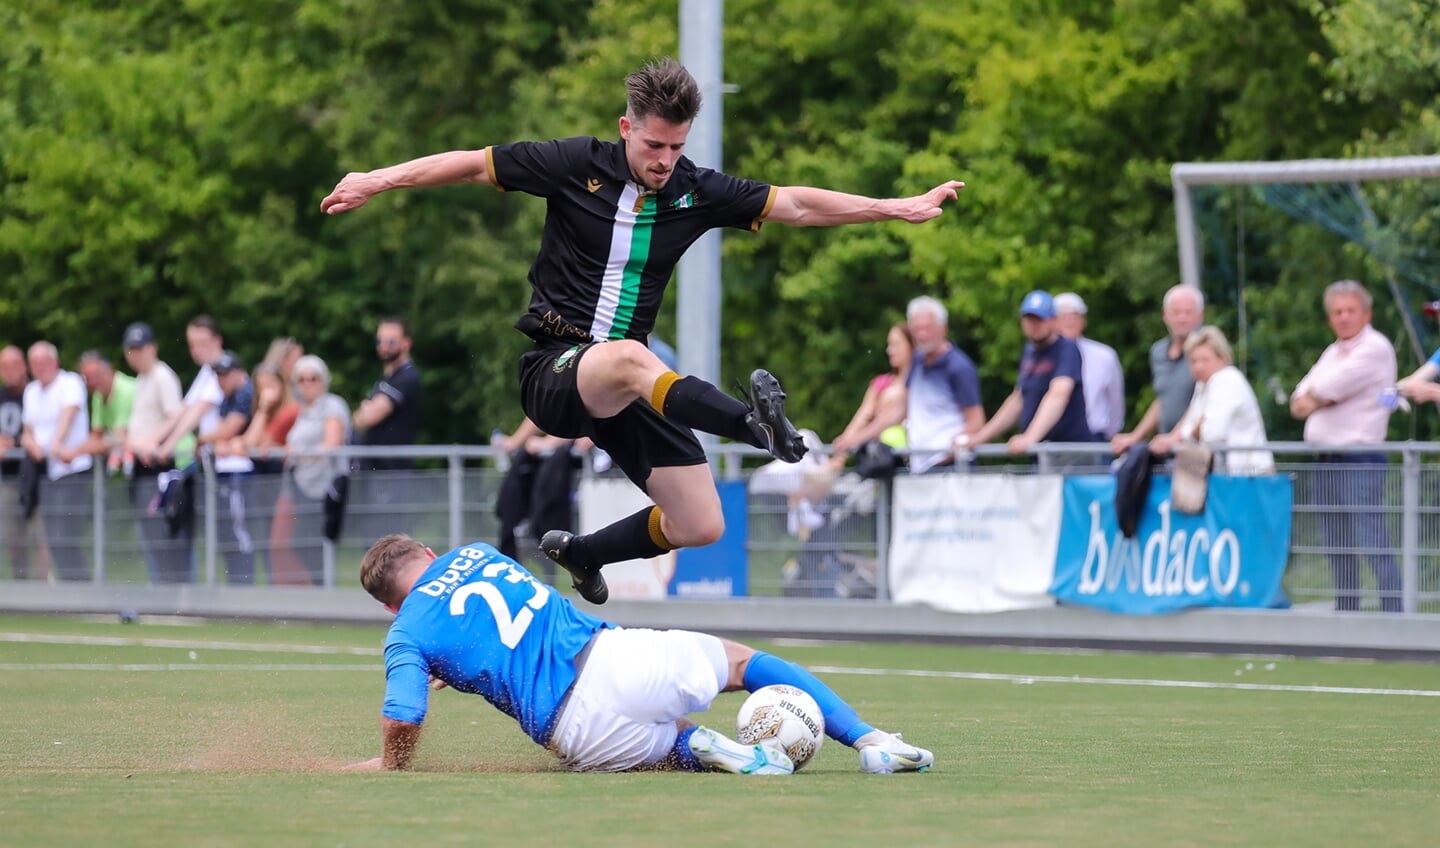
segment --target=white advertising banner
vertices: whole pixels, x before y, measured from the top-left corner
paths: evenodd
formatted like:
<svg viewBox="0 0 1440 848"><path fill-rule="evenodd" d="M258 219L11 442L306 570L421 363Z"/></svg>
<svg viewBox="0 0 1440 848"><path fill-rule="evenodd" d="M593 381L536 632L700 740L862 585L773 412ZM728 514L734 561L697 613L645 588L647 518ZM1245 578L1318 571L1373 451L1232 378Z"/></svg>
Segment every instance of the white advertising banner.
<svg viewBox="0 0 1440 848"><path fill-rule="evenodd" d="M626 478L582 478L578 487L579 533L590 533L654 504L649 498ZM610 597L626 599L665 599L676 567L676 551L671 551L659 557L608 564L603 569ZM566 579L562 568L560 579Z"/></svg>
<svg viewBox="0 0 1440 848"><path fill-rule="evenodd" d="M947 473L915 476L898 475L894 482L894 502L889 559L891 596L898 603L921 603L954 612L988 612L1054 606L1050 593L1062 517L1062 478L1057 475L980 475Z"/></svg>

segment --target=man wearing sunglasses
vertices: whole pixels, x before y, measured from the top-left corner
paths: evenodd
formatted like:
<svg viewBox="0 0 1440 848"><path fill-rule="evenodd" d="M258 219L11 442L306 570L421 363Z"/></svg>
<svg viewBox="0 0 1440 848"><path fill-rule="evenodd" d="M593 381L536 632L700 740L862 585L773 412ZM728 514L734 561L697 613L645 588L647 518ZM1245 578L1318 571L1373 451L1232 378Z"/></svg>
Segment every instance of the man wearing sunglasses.
<svg viewBox="0 0 1440 848"><path fill-rule="evenodd" d="M383 365L383 372L369 396L354 412L353 421L360 443L368 446L389 445L413 445L417 439L419 419L420 373L410 358L411 342L406 321L397 317L387 317L381 321L376 331L375 342L377 355ZM362 457L359 462L360 470L400 470L414 467L411 459L387 457Z"/></svg>
<svg viewBox="0 0 1440 848"><path fill-rule="evenodd" d="M417 442L421 392L420 372L410 358L412 342L404 319L392 316L381 320L375 334L376 353L383 366L383 373L368 396L354 412L355 443L368 446L411 445ZM379 532L406 532L410 529L409 516L419 498L412 459L388 456L363 456L354 463L358 471L350 495L352 502L369 506L379 525L373 528Z"/></svg>

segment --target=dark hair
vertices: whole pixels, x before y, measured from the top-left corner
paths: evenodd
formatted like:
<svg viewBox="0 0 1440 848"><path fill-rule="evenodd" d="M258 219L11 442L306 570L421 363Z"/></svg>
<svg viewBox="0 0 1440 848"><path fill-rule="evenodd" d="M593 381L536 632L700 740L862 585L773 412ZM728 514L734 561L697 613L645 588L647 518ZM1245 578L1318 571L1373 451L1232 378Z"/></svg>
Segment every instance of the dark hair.
<svg viewBox="0 0 1440 848"><path fill-rule="evenodd" d="M627 99L627 115L633 121L640 121L652 115L670 123L680 124L692 121L700 109L702 99L699 87L692 75L675 59L664 57L649 62L626 77Z"/></svg>
<svg viewBox="0 0 1440 848"><path fill-rule="evenodd" d="M217 337L223 337L215 320L207 314L199 314L194 317L188 322L187 327L194 328L202 328L208 330Z"/></svg>
<svg viewBox="0 0 1440 848"><path fill-rule="evenodd" d="M404 318L394 315L383 317L376 326L393 325L400 327L403 337L410 338L410 333L408 322Z"/></svg>

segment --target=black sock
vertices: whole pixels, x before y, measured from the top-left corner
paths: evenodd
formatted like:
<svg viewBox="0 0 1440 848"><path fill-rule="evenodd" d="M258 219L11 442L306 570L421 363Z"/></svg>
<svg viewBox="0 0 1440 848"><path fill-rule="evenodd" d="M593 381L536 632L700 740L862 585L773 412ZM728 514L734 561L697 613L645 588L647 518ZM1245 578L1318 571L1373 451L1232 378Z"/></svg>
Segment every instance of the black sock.
<svg viewBox="0 0 1440 848"><path fill-rule="evenodd" d="M689 428L725 437L761 448L768 448L744 421L750 407L741 401L725 393L718 388L694 376L679 377L671 372L657 381L651 400L652 405L665 416Z"/></svg>
<svg viewBox="0 0 1440 848"><path fill-rule="evenodd" d="M613 562L655 557L674 549L664 537L659 528L660 508L651 506L589 534L573 537L567 552L572 563L585 569L594 569Z"/></svg>

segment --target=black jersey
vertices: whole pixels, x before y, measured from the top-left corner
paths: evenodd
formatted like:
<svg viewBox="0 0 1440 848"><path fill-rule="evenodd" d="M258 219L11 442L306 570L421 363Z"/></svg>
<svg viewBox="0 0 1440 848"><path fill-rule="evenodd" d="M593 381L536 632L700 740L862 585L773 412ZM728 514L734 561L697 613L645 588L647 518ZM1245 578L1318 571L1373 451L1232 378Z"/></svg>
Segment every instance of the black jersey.
<svg viewBox="0 0 1440 848"><path fill-rule="evenodd" d="M499 190L516 190L547 198L547 215L540 250L528 276L533 290L529 311L515 325L537 341L559 340L568 343L629 338L643 341L653 328L666 286L682 254L704 233L719 226L756 231L774 203L775 187L698 166L681 156L663 190L651 193L633 179L626 161L623 143L580 137L544 142L518 142L486 148L491 178Z"/></svg>

